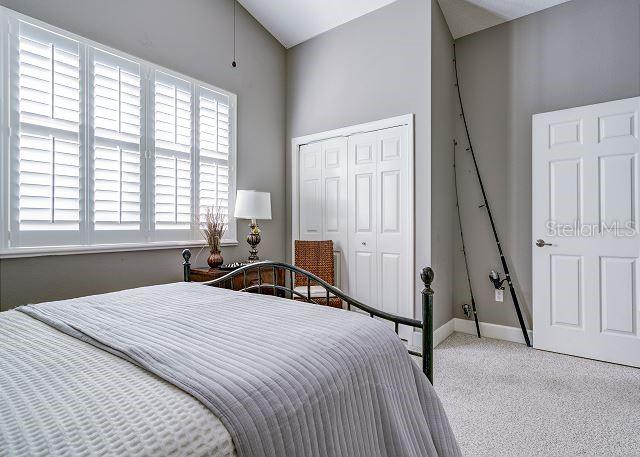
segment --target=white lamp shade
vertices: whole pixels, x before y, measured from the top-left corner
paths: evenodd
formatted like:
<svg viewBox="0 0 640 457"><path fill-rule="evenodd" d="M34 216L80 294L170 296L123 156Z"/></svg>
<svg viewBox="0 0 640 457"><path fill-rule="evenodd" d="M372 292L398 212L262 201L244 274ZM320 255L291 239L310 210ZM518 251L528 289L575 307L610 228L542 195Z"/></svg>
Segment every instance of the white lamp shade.
<svg viewBox="0 0 640 457"><path fill-rule="evenodd" d="M238 190L237 192L234 216L240 219L252 219L271 220L271 210L270 193L266 192L260 192L252 190Z"/></svg>

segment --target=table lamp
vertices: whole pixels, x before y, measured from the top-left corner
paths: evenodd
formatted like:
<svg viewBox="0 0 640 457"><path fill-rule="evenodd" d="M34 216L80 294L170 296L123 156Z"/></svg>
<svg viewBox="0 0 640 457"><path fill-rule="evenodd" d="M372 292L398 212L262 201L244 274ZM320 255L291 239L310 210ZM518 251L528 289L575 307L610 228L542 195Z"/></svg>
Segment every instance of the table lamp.
<svg viewBox="0 0 640 457"><path fill-rule="evenodd" d="M271 210L270 193L251 190L238 190L237 192L234 216L239 219L251 219L250 232L247 237L247 241L251 248L249 252L248 262L254 262L259 261L258 253L256 246L261 242L260 229L257 223L257 219L267 220L271 220Z"/></svg>

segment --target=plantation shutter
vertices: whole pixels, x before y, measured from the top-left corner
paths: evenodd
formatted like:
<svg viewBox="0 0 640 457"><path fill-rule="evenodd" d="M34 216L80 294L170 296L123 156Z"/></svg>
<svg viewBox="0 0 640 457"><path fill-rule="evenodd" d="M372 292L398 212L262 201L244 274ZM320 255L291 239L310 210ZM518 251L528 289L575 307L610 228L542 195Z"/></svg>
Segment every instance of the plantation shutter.
<svg viewBox="0 0 640 457"><path fill-rule="evenodd" d="M0 90L6 102L0 110L0 146L6 146L0 164L0 222L0 254L51 253L119 249L118 245L146 247L146 243L201 242L196 218L210 206L219 206L230 222L223 242L236 242L236 224L233 216L236 184L236 95L117 51L0 6Z"/></svg>
<svg viewBox="0 0 640 457"><path fill-rule="evenodd" d="M154 124L155 146L154 182L155 192L154 216L156 229L190 229L192 222L192 193L191 172L192 150L192 90L191 83L156 70L154 86Z"/></svg>
<svg viewBox="0 0 640 457"><path fill-rule="evenodd" d="M230 147L230 105L228 96L205 88L199 87L199 210L201 215L206 213L206 206L220 206L225 214L228 214L230 197L229 193Z"/></svg>
<svg viewBox="0 0 640 457"><path fill-rule="evenodd" d="M135 62L98 50L93 51L93 137L94 147L93 170L93 195L94 227L96 231L119 230L139 230L141 225L141 89L140 66Z"/></svg>
<svg viewBox="0 0 640 457"><path fill-rule="evenodd" d="M78 42L18 20L18 31L16 55L17 63L13 65L14 89L17 83L17 140L18 196L14 195L12 206L13 219L17 221L18 236L22 245L72 243L80 242L81 202L84 189L82 182L84 154L80 146L81 117L80 50ZM68 232L55 236L52 232ZM50 232L45 238L43 231Z"/></svg>

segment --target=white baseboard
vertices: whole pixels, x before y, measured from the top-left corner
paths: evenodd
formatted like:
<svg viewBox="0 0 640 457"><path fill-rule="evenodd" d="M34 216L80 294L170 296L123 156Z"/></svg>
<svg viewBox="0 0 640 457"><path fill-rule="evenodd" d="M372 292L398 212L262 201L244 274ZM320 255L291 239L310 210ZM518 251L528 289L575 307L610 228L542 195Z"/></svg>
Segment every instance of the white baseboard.
<svg viewBox="0 0 640 457"><path fill-rule="evenodd" d="M455 324L454 319L452 319L434 331L433 340L434 347L438 346L442 342L448 337L455 331Z"/></svg>
<svg viewBox="0 0 640 457"><path fill-rule="evenodd" d="M479 322L481 337L491 338L525 344L524 337L520 328L489 323ZM454 318L454 330L459 332L476 335L475 321L457 318ZM533 332L528 329L529 338L533 340Z"/></svg>
<svg viewBox="0 0 640 457"><path fill-rule="evenodd" d="M496 324L480 322L480 331L482 337L508 341L522 344L526 344L520 328L507 326ZM457 318L453 318L434 331L433 340L435 348L455 331L468 334L476 334L475 321ZM413 346L417 347L421 346L421 331L413 331ZM528 329L529 338L533 340L533 332Z"/></svg>
<svg viewBox="0 0 640 457"><path fill-rule="evenodd" d="M435 330L433 334L433 340L434 348L436 347L454 332L455 320L456 319L452 319L447 322ZM413 333L413 342L412 346L416 348L420 348L422 344L421 342L422 332L419 330L415 330Z"/></svg>

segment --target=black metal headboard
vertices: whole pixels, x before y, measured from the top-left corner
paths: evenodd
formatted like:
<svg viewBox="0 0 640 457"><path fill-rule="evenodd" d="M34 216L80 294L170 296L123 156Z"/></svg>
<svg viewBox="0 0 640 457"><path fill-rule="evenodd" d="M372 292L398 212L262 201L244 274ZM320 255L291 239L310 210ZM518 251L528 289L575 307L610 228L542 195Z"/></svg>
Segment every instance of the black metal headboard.
<svg viewBox="0 0 640 457"><path fill-rule="evenodd" d="M263 261L249 264L232 271L226 275L203 284L211 286L246 292L268 293L290 299L298 299L317 304L321 304L317 296L311 296L311 284L320 286L325 289L327 304L330 298L338 298L345 302L349 310L354 307L363 311L374 317L393 322L396 334L399 330L399 324L421 329L422 333L422 353L408 349L409 354L422 357L422 370L433 384L433 291L431 287L434 276L433 270L429 267L424 268L420 274L425 287L422 291L422 321L393 314L371 307L347 295L335 287L309 272L292 265L283 262ZM184 281L190 282L190 264L191 252L187 248L182 252L184 273ZM306 278L306 295L295 289L294 275ZM266 271L271 271L273 280L271 284L263 282L261 273ZM250 284L247 279L248 273L257 271L257 283ZM282 277L283 281L277 279Z"/></svg>

